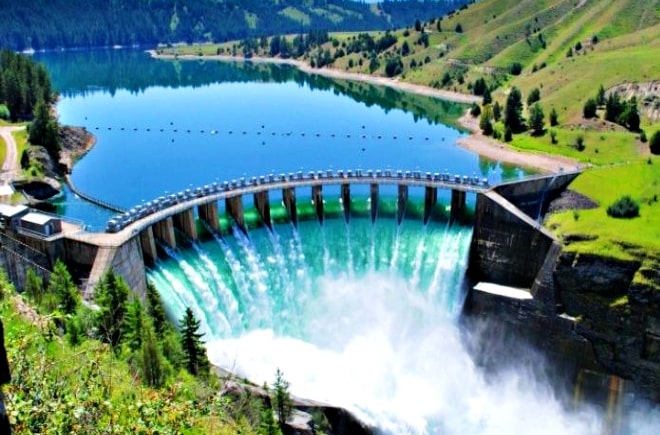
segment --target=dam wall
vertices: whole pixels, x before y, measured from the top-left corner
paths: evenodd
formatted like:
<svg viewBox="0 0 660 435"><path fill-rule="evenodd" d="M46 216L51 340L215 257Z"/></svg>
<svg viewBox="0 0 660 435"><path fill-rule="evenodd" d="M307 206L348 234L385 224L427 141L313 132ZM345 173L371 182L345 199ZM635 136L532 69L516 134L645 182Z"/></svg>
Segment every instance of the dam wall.
<svg viewBox="0 0 660 435"><path fill-rule="evenodd" d="M489 356L496 351L508 353L514 358L529 354L529 350L516 347L515 341L521 338L541 355L536 368L545 376L566 381L564 393L599 403L614 417L626 397L639 397L656 402L660 401L660 278L660 259L630 247L630 259L620 259L568 250L536 221L538 212L542 216L551 201L576 177L575 173L499 186L488 192L478 194L467 281L473 286L468 293L464 307L462 320L476 336L473 346L479 362L485 365L493 363Z"/></svg>

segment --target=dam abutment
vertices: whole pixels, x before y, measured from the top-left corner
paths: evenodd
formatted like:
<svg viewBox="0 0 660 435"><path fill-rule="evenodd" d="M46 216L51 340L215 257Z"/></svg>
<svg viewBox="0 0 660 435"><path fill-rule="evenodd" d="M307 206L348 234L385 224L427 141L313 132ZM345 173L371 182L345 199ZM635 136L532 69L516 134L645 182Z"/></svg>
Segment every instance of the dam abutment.
<svg viewBox="0 0 660 435"><path fill-rule="evenodd" d="M608 410L620 407L624 396L645 398L656 402L660 400L660 295L660 285L648 279L653 267L643 267L640 259L626 260L566 251L560 242L538 223L550 203L578 174L564 174L504 185L477 196L475 221L467 278L474 287L468 292L463 311L463 320L479 337L476 347L486 362L489 349L498 344L504 349L511 345L504 337L519 337L542 354L557 373L555 379L569 379L570 385L564 385L577 398L591 398ZM645 259L647 263L660 264L660 259ZM635 279L643 274L645 279Z"/></svg>

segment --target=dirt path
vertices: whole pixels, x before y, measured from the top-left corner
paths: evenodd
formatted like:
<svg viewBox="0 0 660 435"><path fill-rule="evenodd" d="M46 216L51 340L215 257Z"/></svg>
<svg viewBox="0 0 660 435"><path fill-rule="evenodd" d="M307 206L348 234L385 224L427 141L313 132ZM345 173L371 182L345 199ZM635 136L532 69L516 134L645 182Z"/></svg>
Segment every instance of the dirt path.
<svg viewBox="0 0 660 435"><path fill-rule="evenodd" d="M9 126L11 127L0 127L0 135L3 139L6 146L6 155L2 167L2 171L0 174L0 181L6 183L17 177L20 173L21 169L18 160L17 144L11 132L23 130L26 127Z"/></svg>
<svg viewBox="0 0 660 435"><path fill-rule="evenodd" d="M579 166L579 162L566 157L546 154L530 153L518 151L503 143L482 135L478 124L478 120L466 115L459 120L460 124L472 132L472 135L457 140L457 144L492 160L540 170L544 172L557 172L563 169L574 169ZM481 97L432 88L425 86L402 82L398 80L366 74L353 73L331 68L312 68L304 62L290 59L268 58L254 57L249 60L255 62L273 63L293 65L306 73L317 74L333 78L366 82L381 86L386 86L412 93L450 101L468 104L475 102L481 103ZM241 61L245 58L219 55L212 56L181 55L176 58L183 60L204 59L223 61ZM154 58L169 59L174 59L175 55L160 55L153 51L149 51Z"/></svg>

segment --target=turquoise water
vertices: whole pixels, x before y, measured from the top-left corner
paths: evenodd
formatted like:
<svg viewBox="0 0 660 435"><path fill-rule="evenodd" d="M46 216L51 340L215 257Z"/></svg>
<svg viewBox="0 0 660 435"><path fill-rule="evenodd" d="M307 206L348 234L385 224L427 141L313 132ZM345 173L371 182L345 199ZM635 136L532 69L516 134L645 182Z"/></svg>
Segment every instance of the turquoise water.
<svg viewBox="0 0 660 435"><path fill-rule="evenodd" d="M234 227L232 235L211 237L186 249L169 250L150 272L171 317L180 319L186 307L191 307L202 324L210 361L258 384L271 383L277 367L284 373L294 395L342 406L386 434L499 434L503 433L568 434L601 434L603 421L594 411L567 412L545 383L533 376L537 371L525 366L526 357L520 354L521 365L500 377L486 376L473 362L465 348L457 320L465 296L463 280L473 228L435 220L424 226L420 219L407 219L398 227L395 218L382 216L372 225L370 218L352 218L349 225L341 219L328 219L321 225L315 220L302 221L297 229L289 224L276 224L272 233L263 227L248 231L247 236ZM543 409L543 427L539 427L538 414L532 419L529 409Z"/></svg>

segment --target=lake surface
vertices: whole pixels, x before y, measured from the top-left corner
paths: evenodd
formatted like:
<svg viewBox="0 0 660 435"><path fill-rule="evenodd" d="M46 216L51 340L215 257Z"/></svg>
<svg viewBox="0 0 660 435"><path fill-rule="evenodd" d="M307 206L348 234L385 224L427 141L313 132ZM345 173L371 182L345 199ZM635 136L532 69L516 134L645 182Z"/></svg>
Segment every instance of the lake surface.
<svg viewBox="0 0 660 435"><path fill-rule="evenodd" d="M81 191L107 202L128 208L161 195L212 182L266 174L328 169L385 168L477 175L489 178L493 182L522 175L520 169L498 165L456 145L456 141L463 133L454 125L466 106L361 83L334 80L301 72L290 66L236 62L155 60L144 52L128 50L101 50L36 54L35 59L45 64L61 97L58 107L60 123L85 127L98 138L96 145L73 169L72 180ZM68 193L59 203L61 214L83 220L97 229L103 228L110 214L80 203Z"/></svg>

